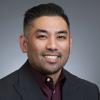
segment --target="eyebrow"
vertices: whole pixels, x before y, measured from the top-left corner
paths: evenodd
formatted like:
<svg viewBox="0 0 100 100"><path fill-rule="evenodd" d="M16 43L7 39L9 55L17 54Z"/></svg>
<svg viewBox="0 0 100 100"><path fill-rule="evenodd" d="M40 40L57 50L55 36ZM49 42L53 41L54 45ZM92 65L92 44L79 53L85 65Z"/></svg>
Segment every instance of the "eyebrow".
<svg viewBox="0 0 100 100"><path fill-rule="evenodd" d="M57 34L63 34L61 33L65 34L68 34L68 31L66 30L60 30L62 31L58 31Z"/></svg>
<svg viewBox="0 0 100 100"><path fill-rule="evenodd" d="M35 33L40 33L38 32L46 33L47 35L48 31L44 29L37 29ZM57 31L56 34L68 34L68 31L66 30L59 30L61 31Z"/></svg>
<svg viewBox="0 0 100 100"><path fill-rule="evenodd" d="M39 33L40 32L44 33L48 33L46 30L42 29L37 29L35 33Z"/></svg>

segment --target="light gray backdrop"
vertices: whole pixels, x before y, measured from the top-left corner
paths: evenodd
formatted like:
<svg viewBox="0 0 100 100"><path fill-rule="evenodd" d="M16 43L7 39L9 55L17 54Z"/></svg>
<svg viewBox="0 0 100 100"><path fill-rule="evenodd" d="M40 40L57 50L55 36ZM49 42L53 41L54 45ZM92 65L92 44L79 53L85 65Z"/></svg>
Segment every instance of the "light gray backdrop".
<svg viewBox="0 0 100 100"><path fill-rule="evenodd" d="M45 3L52 2L56 3L63 7L66 13L69 17L69 18L71 25L71 29L73 40L73 46L71 51L71 55L69 61L66 65L65 68L69 71L78 76L82 78L90 81L96 83L99 87L100 89L100 0L35 0L0 0L0 78L4 77L5 76L19 68L25 62L27 58L27 56L21 52L18 42L19 33L23 32L23 16L25 11L29 8L41 3Z"/></svg>

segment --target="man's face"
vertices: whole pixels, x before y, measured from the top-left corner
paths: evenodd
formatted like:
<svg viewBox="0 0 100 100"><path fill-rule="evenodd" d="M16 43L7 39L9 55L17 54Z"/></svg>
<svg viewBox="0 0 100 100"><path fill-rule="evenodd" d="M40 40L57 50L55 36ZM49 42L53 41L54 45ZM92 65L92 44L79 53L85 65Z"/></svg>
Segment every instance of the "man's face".
<svg viewBox="0 0 100 100"><path fill-rule="evenodd" d="M67 61L69 56L70 51L70 47L71 39L67 23L66 22L62 17L56 16L44 16L40 17L31 22L31 23L27 28L27 32L28 34L27 39L25 36L25 48L29 59L29 61L33 67L42 73L47 74L53 74L61 70Z"/></svg>

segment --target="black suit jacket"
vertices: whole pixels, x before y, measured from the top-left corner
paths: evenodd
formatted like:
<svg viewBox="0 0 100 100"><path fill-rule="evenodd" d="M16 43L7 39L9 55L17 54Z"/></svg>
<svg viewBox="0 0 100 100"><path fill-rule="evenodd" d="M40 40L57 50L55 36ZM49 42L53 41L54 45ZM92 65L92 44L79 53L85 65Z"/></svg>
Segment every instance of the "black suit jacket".
<svg viewBox="0 0 100 100"><path fill-rule="evenodd" d="M33 77L34 74L31 71L29 67L30 65L27 60L27 62L23 65L23 67L18 70L14 72L8 76L0 80L0 100L45 100L44 96L41 91L39 87ZM93 84L79 78L73 75L65 70L64 69L64 73L67 78L67 79L64 84L62 90L62 100L100 100L99 90L98 90L97 86Z"/></svg>

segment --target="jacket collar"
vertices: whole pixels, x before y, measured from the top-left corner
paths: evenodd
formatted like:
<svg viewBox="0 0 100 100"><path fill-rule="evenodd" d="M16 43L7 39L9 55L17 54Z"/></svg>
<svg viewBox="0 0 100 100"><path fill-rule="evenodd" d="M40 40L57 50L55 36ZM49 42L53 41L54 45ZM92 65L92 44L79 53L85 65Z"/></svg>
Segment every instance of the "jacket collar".
<svg viewBox="0 0 100 100"><path fill-rule="evenodd" d="M30 65L28 61L23 65L23 66L18 72L18 78L16 84L14 84L14 87L19 94L22 99L23 100L45 100L45 98L42 93L38 85L33 77L34 77L34 75L30 67ZM67 100L65 99L70 96L74 96L75 93L77 88L78 88L78 83L77 85L78 81L78 78L70 73L68 71L64 70L64 76L66 77L66 81L65 79L64 82L62 89L62 96L63 100Z"/></svg>
<svg viewBox="0 0 100 100"><path fill-rule="evenodd" d="M65 82L62 88L63 93L62 94L63 100L66 100L66 98L72 100L74 100L72 98L77 98L78 99L80 95L79 96L80 92L78 94L78 91L80 91L80 84L81 86L80 82L81 84L81 79L76 76L65 70L64 69L64 73L66 77L66 78ZM77 99L75 99L75 100L76 100Z"/></svg>
<svg viewBox="0 0 100 100"><path fill-rule="evenodd" d="M17 82L18 83L14 84L14 87L17 91L22 99L23 100L45 100L42 93L40 89L37 85L37 84L34 79L33 76L33 74L30 68L30 65L28 61L27 61L20 70L19 69Z"/></svg>

